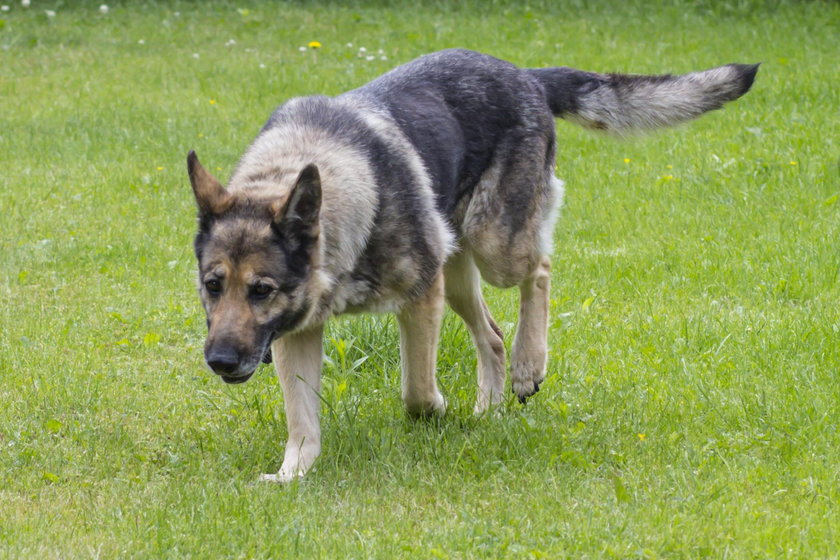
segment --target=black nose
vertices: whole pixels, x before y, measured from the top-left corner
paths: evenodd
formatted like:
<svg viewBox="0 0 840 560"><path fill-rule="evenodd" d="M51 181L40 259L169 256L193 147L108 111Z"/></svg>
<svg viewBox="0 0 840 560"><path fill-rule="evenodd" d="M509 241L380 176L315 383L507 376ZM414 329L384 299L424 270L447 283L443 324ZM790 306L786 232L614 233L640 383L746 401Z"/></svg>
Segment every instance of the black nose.
<svg viewBox="0 0 840 560"><path fill-rule="evenodd" d="M240 362L240 358L237 352L229 348L213 348L205 357L207 363L212 370L218 374L231 374L238 370Z"/></svg>

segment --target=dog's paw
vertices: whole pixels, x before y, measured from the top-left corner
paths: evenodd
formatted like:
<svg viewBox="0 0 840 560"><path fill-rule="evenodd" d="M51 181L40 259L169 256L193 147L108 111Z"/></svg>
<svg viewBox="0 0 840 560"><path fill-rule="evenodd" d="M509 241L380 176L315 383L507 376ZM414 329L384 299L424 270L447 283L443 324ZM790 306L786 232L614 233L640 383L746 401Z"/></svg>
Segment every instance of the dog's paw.
<svg viewBox="0 0 840 560"><path fill-rule="evenodd" d="M538 392L545 377L545 367L534 363L521 363L519 364L513 364L511 368L511 384L512 390L520 402L524 404L528 398L532 396Z"/></svg>
<svg viewBox="0 0 840 560"><path fill-rule="evenodd" d="M258 480L261 482L267 482L281 484L287 484L295 480L303 477L305 473L301 468L296 471L286 471L282 468L277 474L261 474Z"/></svg>
<svg viewBox="0 0 840 560"><path fill-rule="evenodd" d="M502 390L486 392L479 388L475 406L473 411L476 416L479 416L488 413L499 414L500 405L504 402L504 395Z"/></svg>
<svg viewBox="0 0 840 560"><path fill-rule="evenodd" d="M439 392L427 400L405 400L406 412L413 418L423 418L435 416L443 416L446 412L448 402Z"/></svg>

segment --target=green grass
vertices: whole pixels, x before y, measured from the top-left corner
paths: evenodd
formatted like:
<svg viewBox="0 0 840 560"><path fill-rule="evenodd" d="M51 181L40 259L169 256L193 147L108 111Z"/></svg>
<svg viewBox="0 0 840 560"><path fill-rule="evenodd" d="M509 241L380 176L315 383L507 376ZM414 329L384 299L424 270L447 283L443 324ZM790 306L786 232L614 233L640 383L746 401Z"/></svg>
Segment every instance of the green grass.
<svg viewBox="0 0 840 560"><path fill-rule="evenodd" d="M509 558L837 558L840 547L840 199L840 72L837 65L840 6L831 2L560 2L420 3L276 4L265 2L119 2L103 16L96 2L33 1L28 10L10 0L0 29L0 557ZM422 53L453 45L481 50L526 66L558 64L603 71L682 72L734 61L764 63L752 92L732 105L678 130L621 143L559 123L558 174L567 181L568 201L556 233L549 374L541 392L524 408L510 399L495 416L472 417L475 359L465 328L450 313L442 335L438 377L452 408L444 419L414 423L401 411L396 323L389 316L341 318L329 325L324 379L323 454L311 476L288 487L254 484L259 473L279 469L286 432L281 391L268 366L244 386L226 387L200 363L205 325L195 289L191 243L196 217L183 161L190 148L224 178L273 108L290 96L348 90ZM516 322L514 293L487 290L490 304L509 340ZM314 39L322 49L298 51Z"/></svg>

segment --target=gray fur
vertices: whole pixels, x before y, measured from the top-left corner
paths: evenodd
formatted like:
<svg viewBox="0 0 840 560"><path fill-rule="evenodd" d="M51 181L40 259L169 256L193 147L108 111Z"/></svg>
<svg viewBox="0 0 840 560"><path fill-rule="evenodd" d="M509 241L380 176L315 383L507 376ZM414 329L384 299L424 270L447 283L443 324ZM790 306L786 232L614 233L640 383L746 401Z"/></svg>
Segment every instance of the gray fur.
<svg viewBox="0 0 840 560"><path fill-rule="evenodd" d="M542 83L549 93L558 87L550 82L557 79L558 71L564 74L567 82L574 82L574 99L565 106L553 107L557 115L588 128L623 136L641 131L673 126L695 118L741 96L749 90L759 65L730 64L712 69L676 76L666 75L654 76L589 73L567 68L559 69L532 70L532 74Z"/></svg>

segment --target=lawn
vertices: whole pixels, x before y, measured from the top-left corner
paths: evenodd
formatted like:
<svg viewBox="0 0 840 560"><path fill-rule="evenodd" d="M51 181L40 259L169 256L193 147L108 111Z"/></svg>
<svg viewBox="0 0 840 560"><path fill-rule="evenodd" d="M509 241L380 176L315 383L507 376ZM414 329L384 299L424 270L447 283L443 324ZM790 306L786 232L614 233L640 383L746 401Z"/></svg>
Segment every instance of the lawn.
<svg viewBox="0 0 840 560"><path fill-rule="evenodd" d="M415 2L118 2L100 10L101 1L7 0L9 10L0 11L0 558L605 558L838 558L840 549L840 72L837 62L840 8L836 2L701 1ZM451 410L441 419L414 422L404 414L399 397L398 333L392 316L338 318L327 328L322 457L309 477L288 486L258 484L258 474L279 469L286 432L281 391L269 365L243 386L226 386L202 366L204 318L195 289L194 202L185 170L186 151L194 148L208 167L224 179L275 106L291 96L340 93L426 52L456 46L477 49L525 66L563 65L598 71L680 73L730 62L763 62L753 90L741 100L678 129L623 142L558 122L558 175L567 181L567 203L556 231L548 377L539 394L523 407L511 397L495 414L473 417L475 357L465 328L451 312L445 319L437 373ZM487 289L488 301L510 344L516 319L516 294Z"/></svg>

